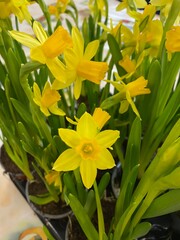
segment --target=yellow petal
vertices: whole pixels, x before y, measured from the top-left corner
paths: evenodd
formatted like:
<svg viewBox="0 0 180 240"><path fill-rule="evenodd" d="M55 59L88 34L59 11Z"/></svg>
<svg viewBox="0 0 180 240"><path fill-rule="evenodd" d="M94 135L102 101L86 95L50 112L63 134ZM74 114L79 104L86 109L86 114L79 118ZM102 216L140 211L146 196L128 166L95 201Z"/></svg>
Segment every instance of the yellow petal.
<svg viewBox="0 0 180 240"><path fill-rule="evenodd" d="M46 58L43 52L42 51L41 46L37 46L39 47L35 47L30 50L30 58L35 61L37 61L43 64L47 63L46 62Z"/></svg>
<svg viewBox="0 0 180 240"><path fill-rule="evenodd" d="M64 53L64 57L68 70L70 70L76 68L79 62L80 57L74 50L69 48L70 49L66 49Z"/></svg>
<svg viewBox="0 0 180 240"><path fill-rule="evenodd" d="M110 118L111 116L105 111L104 111L100 108L95 108L94 112L93 113L93 118L97 124L100 130L102 129L105 124Z"/></svg>
<svg viewBox="0 0 180 240"><path fill-rule="evenodd" d="M40 106L41 100L41 92L37 83L34 83L33 86L34 98L33 99L36 104Z"/></svg>
<svg viewBox="0 0 180 240"><path fill-rule="evenodd" d="M112 146L119 137L120 136L120 132L117 130L107 130L103 131L97 134L99 135L96 136L96 140L101 147L106 148L108 148Z"/></svg>
<svg viewBox="0 0 180 240"><path fill-rule="evenodd" d="M76 131L69 129L60 128L58 131L59 135L64 142L70 147L75 148L80 142L81 138Z"/></svg>
<svg viewBox="0 0 180 240"><path fill-rule="evenodd" d="M144 0L135 0L135 5L136 3L137 8L144 8L147 4L148 3Z"/></svg>
<svg viewBox="0 0 180 240"><path fill-rule="evenodd" d="M28 48L33 48L39 46L40 46L40 45L39 41L35 39L30 35L22 32L17 32L19 31L11 30L13 31L9 31L10 35L16 40L25 46L30 47Z"/></svg>
<svg viewBox="0 0 180 240"><path fill-rule="evenodd" d="M65 83L66 81L65 67L63 63L57 58L53 59L46 59L46 64L49 69L55 78L59 81Z"/></svg>
<svg viewBox="0 0 180 240"><path fill-rule="evenodd" d="M87 45L87 46L85 50L84 57L84 59L89 60L91 60L95 55L98 49L99 45L99 40L95 40L91 42Z"/></svg>
<svg viewBox="0 0 180 240"><path fill-rule="evenodd" d="M66 150L58 157L53 166L53 170L60 171L70 171L74 170L79 167L81 159L81 157L76 153L74 149L68 149Z"/></svg>
<svg viewBox="0 0 180 240"><path fill-rule="evenodd" d="M84 79L80 78L82 77L76 76L76 79L74 85L74 95L75 99L78 99L80 97L82 85L82 80Z"/></svg>
<svg viewBox="0 0 180 240"><path fill-rule="evenodd" d="M109 169L113 168L115 166L115 162L110 152L106 149L101 149L99 153L99 155L96 161L96 166L97 168L102 170Z"/></svg>
<svg viewBox="0 0 180 240"><path fill-rule="evenodd" d="M37 38L40 42L40 43L44 43L46 40L48 38L46 33L42 26L39 22L35 21L33 23L33 30Z"/></svg>
<svg viewBox="0 0 180 240"><path fill-rule="evenodd" d="M131 106L135 114L140 118L140 116L135 104L134 103L131 97L130 96L129 92L126 92L126 96L127 100Z"/></svg>
<svg viewBox="0 0 180 240"><path fill-rule="evenodd" d="M95 180L97 174L97 170L96 166L95 161L87 159L86 160L82 160L80 166L80 172L84 186L88 189L91 188Z"/></svg>
<svg viewBox="0 0 180 240"><path fill-rule="evenodd" d="M75 52L79 54L80 57L82 57L84 52L84 41L82 36L79 30L77 29L79 28L73 27L72 32L73 47Z"/></svg>
<svg viewBox="0 0 180 240"><path fill-rule="evenodd" d="M54 114L56 115L63 116L65 115L65 113L62 109L58 108L57 103L49 107L49 111Z"/></svg>
<svg viewBox="0 0 180 240"><path fill-rule="evenodd" d="M50 113L47 107L45 107L42 105L40 105L40 109L42 113L43 111L43 113L46 117L50 116Z"/></svg>
<svg viewBox="0 0 180 240"><path fill-rule="evenodd" d="M89 113L85 112L79 120L77 126L77 132L80 136L85 138L86 139L91 139L95 137L97 135L98 131L98 127L93 118Z"/></svg>

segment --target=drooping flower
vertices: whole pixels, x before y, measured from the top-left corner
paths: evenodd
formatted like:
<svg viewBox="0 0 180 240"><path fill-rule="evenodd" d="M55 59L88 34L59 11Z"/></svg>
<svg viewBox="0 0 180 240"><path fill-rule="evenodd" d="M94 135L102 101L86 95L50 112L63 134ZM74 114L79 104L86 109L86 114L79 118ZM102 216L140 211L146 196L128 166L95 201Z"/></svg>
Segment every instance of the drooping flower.
<svg viewBox="0 0 180 240"><path fill-rule="evenodd" d="M43 112L45 116L49 116L50 114L50 112L56 115L64 116L65 115L64 111L59 108L58 107L58 101L60 101L61 97L59 93L55 90L51 88L51 86L49 82L46 82L46 83L42 92L42 94L37 83L34 83L33 88L34 93L34 97L33 99L35 103L39 106L41 111Z"/></svg>
<svg viewBox="0 0 180 240"><path fill-rule="evenodd" d="M129 105L131 105L132 109L136 115L140 118L140 116L135 104L132 98L141 95L148 94L150 93L150 89L146 87L148 83L148 81L143 78L145 77L142 76L137 79L127 84L126 85L123 81L117 82L112 82L112 83L119 92L118 95L119 98L121 103L120 106L119 112L121 113L125 113L128 109ZM118 81L118 76L116 76L116 77Z"/></svg>
<svg viewBox="0 0 180 240"><path fill-rule="evenodd" d="M141 95L148 94L150 93L150 89L146 87L148 83L148 80L145 80L143 76L142 76L135 80L127 84L126 84L123 82L121 77L117 74L115 74L116 80L117 81L108 81L107 79L107 82L111 83L118 91L119 92L110 97L104 100L101 105L101 108L106 109L107 109L116 104L120 102L120 106L119 111L120 113L124 113L128 110L129 106L130 104L132 108L132 109L136 115L140 118L140 116L135 104L133 100L134 97Z"/></svg>
<svg viewBox="0 0 180 240"><path fill-rule="evenodd" d="M57 0L56 4L55 5L51 5L48 7L50 14L55 15L57 19L59 18L60 14L65 12L66 9L68 4L69 4L70 0Z"/></svg>
<svg viewBox="0 0 180 240"><path fill-rule="evenodd" d="M34 21L33 25L33 29L37 39L34 38L30 35L22 32L14 31L10 31L11 36L19 42L24 45L30 48L30 56L32 60L37 61L43 64L46 64L49 69L55 78L59 80L63 82L67 81L63 78L65 66L64 65L58 58L59 55L62 54L67 47L72 47L72 40L68 32L61 26L58 27L53 34L49 37L47 35L45 31L40 23L36 21Z"/></svg>
<svg viewBox="0 0 180 240"><path fill-rule="evenodd" d="M97 173L97 169L108 169L112 168L115 164L114 160L111 154L107 148L111 147L119 137L119 131L115 130L105 130L101 132L99 131L99 127L97 123L94 119L89 113L85 112L78 121L76 131L74 130L59 128L59 134L61 138L70 148L64 151L57 159L54 164L53 169L57 171L69 171L77 169L79 167L83 183L85 187L89 189L93 184L95 180Z"/></svg>
<svg viewBox="0 0 180 240"><path fill-rule="evenodd" d="M49 185L50 184L54 184L54 186L59 188L61 193L62 191L62 183L60 173L55 171L50 171L49 173L45 175L45 178Z"/></svg>
<svg viewBox="0 0 180 240"><path fill-rule="evenodd" d="M130 59L129 55L125 55L123 59L119 61L119 65L124 68L127 73L128 74L126 74L120 78L122 79L131 77L135 72L136 70L141 64L143 60L144 56L144 52L142 52L138 58L137 61L133 59Z"/></svg>
<svg viewBox="0 0 180 240"><path fill-rule="evenodd" d="M28 10L28 6L30 3L26 0L16 1L18 0L3 0L5 1L0 1L0 18L4 19L5 18L9 17L10 14L13 14L18 17L18 18L21 23L24 19L25 20L30 23L32 18Z"/></svg>
<svg viewBox="0 0 180 240"><path fill-rule="evenodd" d="M99 45L99 40L95 40L91 42L87 45L86 49L84 51L84 41L82 36L78 28L74 27L72 30L72 32L73 48L70 48L66 49L64 53L64 57L66 65L66 71L67 81L65 84L58 81L58 79L54 81L53 86L53 88L57 89L61 89L70 86L74 81L74 95L77 100L80 96L82 85L83 80L88 80L99 85L102 78L103 80L108 69L108 65L106 62L102 62L92 61L91 60L95 55L98 49Z"/></svg>
<svg viewBox="0 0 180 240"><path fill-rule="evenodd" d="M101 22L97 24L99 25L103 28L105 32L109 33L115 37L117 36L118 31L120 28L122 24L122 21L118 21L120 22L114 26L113 25L112 19L110 19L110 26L109 27L103 23L102 24Z"/></svg>
<svg viewBox="0 0 180 240"><path fill-rule="evenodd" d="M168 52L169 58L170 60L171 58L171 54L175 52L180 52L180 26L174 26L167 32L166 33L166 39L165 46Z"/></svg>

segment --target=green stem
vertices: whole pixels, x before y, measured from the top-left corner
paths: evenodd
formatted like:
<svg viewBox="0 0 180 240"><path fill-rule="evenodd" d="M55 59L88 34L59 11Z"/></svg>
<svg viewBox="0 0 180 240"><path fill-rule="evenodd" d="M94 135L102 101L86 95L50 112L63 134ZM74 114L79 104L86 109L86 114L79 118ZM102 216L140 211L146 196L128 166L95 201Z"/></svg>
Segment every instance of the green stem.
<svg viewBox="0 0 180 240"><path fill-rule="evenodd" d="M102 209L101 203L99 195L99 193L96 181L95 181L93 185L94 187L96 202L97 207L98 221L99 236L99 240L103 240L103 236L105 232L104 221Z"/></svg>

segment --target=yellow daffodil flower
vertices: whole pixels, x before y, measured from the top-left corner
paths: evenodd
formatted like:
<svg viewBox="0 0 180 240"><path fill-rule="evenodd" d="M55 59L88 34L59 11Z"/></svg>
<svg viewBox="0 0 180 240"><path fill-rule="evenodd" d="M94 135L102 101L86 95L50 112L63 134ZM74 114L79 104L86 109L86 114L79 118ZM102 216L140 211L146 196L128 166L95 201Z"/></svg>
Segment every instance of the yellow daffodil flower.
<svg viewBox="0 0 180 240"><path fill-rule="evenodd" d="M68 47L72 47L72 40L70 36L67 31L61 26L58 27L53 34L49 37L47 35L41 24L36 21L34 21L33 25L33 29L37 39L32 37L31 35L13 30L14 31L10 31L10 35L19 42L24 45L30 48L30 56L32 60L37 61L43 64L46 64L49 69L55 78L56 78L60 81L65 82L64 75L64 71L65 67L63 63L58 59L58 56L63 53L64 50Z"/></svg>
<svg viewBox="0 0 180 240"><path fill-rule="evenodd" d="M120 101L120 107L119 112L121 113L125 113L128 109L130 104L132 108L132 109L136 115L140 118L139 112L138 111L132 98L141 95L148 94L150 93L150 89L146 87L148 83L148 81L143 78L145 77L142 76L135 80L127 84L126 85L116 73L116 77L117 81L108 81L120 92L113 96L113 98Z"/></svg>
<svg viewBox="0 0 180 240"><path fill-rule="evenodd" d="M45 175L45 178L49 185L50 184L54 184L55 187L59 187L61 193L62 191L62 184L61 180L60 173L55 171L50 171L49 173Z"/></svg>
<svg viewBox="0 0 180 240"><path fill-rule="evenodd" d="M166 39L165 46L168 52L168 58L170 61L171 57L171 54L175 52L180 52L180 26L173 26L172 29L167 32L166 33Z"/></svg>
<svg viewBox="0 0 180 240"><path fill-rule="evenodd" d="M42 92L42 95L38 85L35 83L34 82L33 89L34 93L34 97L33 99L35 103L39 106L41 111L43 112L45 116L49 116L50 114L50 112L56 115L64 116L65 115L64 111L59 108L58 107L57 102L60 101L61 97L59 93L55 90L51 88L51 86L49 82L46 82L46 83Z"/></svg>
<svg viewBox="0 0 180 240"><path fill-rule="evenodd" d="M26 0L16 1L18 0L6 0L4 1L0 1L0 18L4 19L5 18L9 17L9 15L13 13L14 15L18 17L18 18L21 23L24 19L25 20L30 23L32 18L28 10L28 6L30 3Z"/></svg>
<svg viewBox="0 0 180 240"><path fill-rule="evenodd" d="M74 81L74 95L77 100L80 96L82 85L83 80L88 80L99 85L102 78L103 80L108 69L108 64L104 62L91 61L91 60L95 55L98 49L99 45L99 40L95 40L89 43L84 52L84 41L82 36L78 28L74 27L72 30L72 32L73 48L69 48L64 51L64 57L66 65L66 70L67 82L64 84L58 81L58 79L53 82L53 88L57 89L61 89L70 86Z"/></svg>
<svg viewBox="0 0 180 240"><path fill-rule="evenodd" d="M160 15L164 17L161 17L161 19L164 18L164 20L167 19L170 10L173 2L173 0L150 0L151 5L158 7L160 10ZM180 13L179 13L175 22L177 21L177 24L179 24L180 17ZM179 5L179 2L178 3Z"/></svg>
<svg viewBox="0 0 180 240"><path fill-rule="evenodd" d="M119 61L119 65L124 68L127 73L126 75L125 73L125 75L121 77L121 79L128 78L129 78L134 74L137 69L141 64L144 58L144 54L145 55L143 51L138 58L137 61L137 63L134 59L130 59L129 55L126 55L123 59Z"/></svg>
<svg viewBox="0 0 180 240"><path fill-rule="evenodd" d="M153 18L156 12L156 7L152 5L149 4L145 6L143 11L129 11L128 14L133 18L140 24L144 21L145 21L144 27L151 21L152 21Z"/></svg>
<svg viewBox="0 0 180 240"><path fill-rule="evenodd" d="M124 9L127 9L128 13L130 11L132 11L132 7L134 3L134 9L135 7L134 11L136 8L144 8L147 4L148 3L144 0L136 0L132 1L132 4L130 5L128 0L122 0L116 8L117 11L120 11ZM131 9L130 7L131 5Z"/></svg>
<svg viewBox="0 0 180 240"><path fill-rule="evenodd" d="M86 188L91 188L96 178L97 173L97 169L103 170L112 168L115 164L114 160L111 154L107 148L111 147L119 137L119 131L115 130L105 130L99 133L99 127L93 117L89 113L85 112L78 121L76 130L67 129L59 128L59 134L61 138L70 148L64 151L57 159L54 164L53 169L57 171L69 171L77 169L79 167L83 183Z"/></svg>
<svg viewBox="0 0 180 240"><path fill-rule="evenodd" d="M112 19L110 19L110 26L109 27L103 23L98 23L98 25L99 25L103 28L105 32L109 33L115 37L117 36L117 33L122 24L122 21L118 21L120 22L114 26L113 25Z"/></svg>
<svg viewBox="0 0 180 240"><path fill-rule="evenodd" d="M148 54L152 56L157 56L159 48L163 33L163 28L162 24L160 20L155 20L147 22L146 27L141 30L140 23L136 21L133 27L133 33L131 30L124 26L121 27L122 36L122 40L124 44L124 49L122 50L122 54L123 56L128 55L132 55L135 50L138 55L144 51Z"/></svg>
<svg viewBox="0 0 180 240"><path fill-rule="evenodd" d="M55 15L58 20L60 14L65 12L66 9L68 4L69 4L70 0L57 0L56 4L55 5L51 5L48 7L50 14Z"/></svg>

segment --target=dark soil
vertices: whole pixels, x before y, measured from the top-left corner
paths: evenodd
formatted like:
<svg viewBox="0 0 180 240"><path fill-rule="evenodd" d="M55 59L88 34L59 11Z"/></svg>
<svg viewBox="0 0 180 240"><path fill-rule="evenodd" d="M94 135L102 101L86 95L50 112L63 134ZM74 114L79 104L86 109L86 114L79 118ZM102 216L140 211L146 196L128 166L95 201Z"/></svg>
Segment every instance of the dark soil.
<svg viewBox="0 0 180 240"><path fill-rule="evenodd" d="M0 150L1 151L0 154L0 161L2 166L5 170L5 173L19 174L23 174L23 173L18 167L10 158L7 153L3 145Z"/></svg>
<svg viewBox="0 0 180 240"><path fill-rule="evenodd" d="M41 205L37 205L39 204L32 203L37 210L38 211L39 211L43 214L57 215L65 213L70 211L70 207L64 202L61 199L57 202L55 202L53 201L47 204ZM28 183L28 191L29 195L31 195L35 196L47 193L47 190L43 182L36 176L35 175L36 180L34 182L30 183Z"/></svg>
<svg viewBox="0 0 180 240"><path fill-rule="evenodd" d="M111 221L114 215L115 205L115 200L109 199L105 200L102 200L102 206L104 218L105 226L105 228L106 233L107 235L110 228ZM72 216L70 219L70 223L69 226L71 226L67 229L68 231L68 240L87 240L87 238L81 228L78 222L75 217L76 216ZM96 213L92 220L93 225L98 229L98 222L97 215Z"/></svg>

